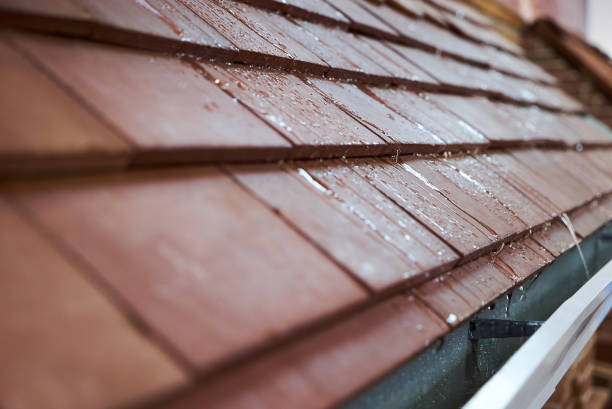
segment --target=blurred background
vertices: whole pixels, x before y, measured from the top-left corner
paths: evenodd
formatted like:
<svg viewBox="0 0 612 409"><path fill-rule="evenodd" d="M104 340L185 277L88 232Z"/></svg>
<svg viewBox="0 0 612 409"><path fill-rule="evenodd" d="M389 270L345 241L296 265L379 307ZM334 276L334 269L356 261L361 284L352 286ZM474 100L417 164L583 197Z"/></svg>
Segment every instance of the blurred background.
<svg viewBox="0 0 612 409"><path fill-rule="evenodd" d="M612 56L612 25L610 21L612 14L612 0L498 0L517 11L524 18L529 21L539 17L551 17L568 29L583 36L590 42L608 54L608 56Z"/></svg>

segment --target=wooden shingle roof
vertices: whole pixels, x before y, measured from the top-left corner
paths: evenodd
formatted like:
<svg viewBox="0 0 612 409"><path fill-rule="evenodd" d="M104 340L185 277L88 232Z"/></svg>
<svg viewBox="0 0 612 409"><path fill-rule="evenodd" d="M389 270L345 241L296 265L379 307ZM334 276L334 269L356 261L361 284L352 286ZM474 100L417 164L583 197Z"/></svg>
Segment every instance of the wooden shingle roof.
<svg viewBox="0 0 612 409"><path fill-rule="evenodd" d="M329 408L343 402L411 358L492 301L545 267L575 244L559 219L566 212L583 238L612 218L612 139L609 129L582 115L583 106L558 88L555 78L524 57L522 48L496 32L493 21L458 1L272 0L76 0L32 1L0 0L0 106L2 111L0 153L0 306L5 312L0 319L0 408L288 408Z"/></svg>

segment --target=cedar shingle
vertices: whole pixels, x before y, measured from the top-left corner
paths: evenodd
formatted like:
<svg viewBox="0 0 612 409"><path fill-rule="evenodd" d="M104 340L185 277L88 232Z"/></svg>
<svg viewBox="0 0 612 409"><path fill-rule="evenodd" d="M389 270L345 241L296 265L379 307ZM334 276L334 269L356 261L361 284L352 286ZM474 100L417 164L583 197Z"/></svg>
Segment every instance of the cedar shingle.
<svg viewBox="0 0 612 409"><path fill-rule="evenodd" d="M373 35L377 37L394 38L398 38L399 36L396 30L395 30L370 13L360 5L358 1L354 0L328 0L331 5L339 10L349 18L351 28L355 30Z"/></svg>
<svg viewBox="0 0 612 409"><path fill-rule="evenodd" d="M202 45L231 50L237 50L236 46L231 43L228 39L224 37L210 25L196 14L180 0L144 0L153 10L156 15L170 26L173 31L178 32L183 42L187 41L196 43ZM146 4L141 1L140 4Z"/></svg>
<svg viewBox="0 0 612 409"><path fill-rule="evenodd" d="M457 87L470 88L474 90L484 91L488 91L491 83L490 74L487 70L479 68L463 63L451 58L434 54L420 49L392 44L392 47L404 57L444 84Z"/></svg>
<svg viewBox="0 0 612 409"><path fill-rule="evenodd" d="M349 20L346 16L324 0L244 0L246 2L275 11L281 11L286 12L291 15L313 21L313 22L329 24L345 27L349 26Z"/></svg>
<svg viewBox="0 0 612 409"><path fill-rule="evenodd" d="M437 84L438 82L418 67L399 55L383 41L375 40L365 36L358 36L362 41L362 51L377 61L392 75L397 78L417 82L420 84Z"/></svg>
<svg viewBox="0 0 612 409"><path fill-rule="evenodd" d="M436 272L457 260L456 255L443 243L383 197L373 202L370 197L377 192L361 178L348 169L329 170L337 177L336 184L328 184L330 177L318 178L324 171L313 166L306 168L285 167L284 170L272 165L267 167L231 167L232 172L239 181L317 244L328 254L374 290L381 290L409 279L413 282L425 279L426 273ZM389 210L388 218L393 211L399 214L397 221L391 222L375 206L383 206ZM405 231L406 227L398 226L399 221L406 226L413 225L414 231ZM415 252L419 254L419 259L414 257Z"/></svg>
<svg viewBox="0 0 612 409"><path fill-rule="evenodd" d="M459 56L468 60L472 60L479 63L486 63L487 61L480 50L480 46L463 39L453 34L448 30L438 27L431 23L422 19L411 18L404 14L400 13L385 5L381 6L376 6L369 2L360 2L365 6L375 15L377 16L384 22L402 34L405 40L412 42L416 41L427 46Z"/></svg>
<svg viewBox="0 0 612 409"><path fill-rule="evenodd" d="M476 158L491 167L505 179L552 216L557 216L570 209L574 206L574 201L561 192L544 177L518 161L514 156L507 153L488 153Z"/></svg>
<svg viewBox="0 0 612 409"><path fill-rule="evenodd" d="M4 313L0 315L0 356L3 370L0 379L0 399L6 408L34 409L43 407L53 409L107 408L132 403L186 384L187 377L183 370L145 334L141 333L101 290L87 279L87 273L57 250L55 245L42 237L33 226L10 208L6 201L0 198L0 222L2 229L0 237L0 307Z"/></svg>
<svg viewBox="0 0 612 409"><path fill-rule="evenodd" d="M432 185L439 193L463 212L468 214L480 224L480 228L489 233L492 241L507 239L525 230L527 226L494 197L483 192L482 186L453 169L437 159L424 159L420 160L402 160L402 166L414 173L421 179L426 180L428 185Z"/></svg>
<svg viewBox="0 0 612 409"><path fill-rule="evenodd" d="M454 269L420 286L415 289L416 295L421 298L435 311L442 317L447 318L447 322L454 327L458 326L470 316L513 286L513 280L501 272L495 265L490 257L481 257L469 263Z"/></svg>
<svg viewBox="0 0 612 409"><path fill-rule="evenodd" d="M522 165L529 168L542 177L550 188L556 190L556 196L563 195L569 200L570 205L563 209L566 211L584 204L594 196L594 192L579 179L575 172L569 171L558 165L553 155L548 155L539 150L527 150L523 151L515 151L512 154ZM571 160L571 156L564 154L565 160ZM550 198L556 197L551 194Z"/></svg>
<svg viewBox="0 0 612 409"><path fill-rule="evenodd" d="M438 94L427 94L428 98L449 111L453 112L471 126L479 130L494 145L499 146L522 143L523 144L530 143L535 139L528 133L522 132L521 127L521 122L516 118L512 116L510 112L502 108L501 104L493 102L483 97L468 97Z"/></svg>
<svg viewBox="0 0 612 409"><path fill-rule="evenodd" d="M555 77L548 73L538 65L528 59L519 57L515 55L502 51L494 47L483 47L481 52L490 57L490 62L491 66L497 69L501 69L532 80L542 81L548 83L554 84L556 81Z"/></svg>
<svg viewBox="0 0 612 409"><path fill-rule="evenodd" d="M264 358L228 375L202 386L166 405L163 409L186 409L203 405L212 409L285 409L288 401L294 409L324 408L333 407L410 358L448 330L446 325L419 300L411 296L398 295L358 314L324 331Z"/></svg>
<svg viewBox="0 0 612 409"><path fill-rule="evenodd" d="M571 235L566 226L561 221L555 221L549 226L547 226L543 229L535 233L532 237L534 240L548 250L553 256L558 257L573 247L575 244Z"/></svg>
<svg viewBox="0 0 612 409"><path fill-rule="evenodd" d="M541 246L530 238L514 242L509 244L507 250L501 252L492 259L497 268L509 277L514 280L515 284L523 281L549 264L554 260L554 257Z"/></svg>
<svg viewBox="0 0 612 409"><path fill-rule="evenodd" d="M335 407L404 363L495 298L532 276L573 244L555 216L568 211L580 234L586 235L612 218L612 175L609 149L592 150L611 143L608 132L570 111L583 109L574 97L605 119L607 107L591 88L571 86L572 98L551 84L551 77L522 58L519 47L494 31L490 22L468 6L447 0L393 0L387 3L278 0L175 0L111 1L74 0L79 9L62 2L17 4L9 0L13 13L1 7L0 16L9 25L47 32L47 37L5 31L18 52L6 47L12 77L4 77L9 94L3 105L13 127L7 153L19 151L19 166L29 169L63 159L70 170L94 157L108 165L111 159L124 158L126 169L161 162L168 166L179 161L220 162L224 168L157 170L8 183L11 204L35 223L74 264L32 232L0 246L9 256L4 261L25 271L9 285L18 285L18 296L3 297L32 317L58 314L60 327L49 330L42 318L8 341L48 353L41 361L21 359L17 363L43 380L58 359L81 367L76 375L103 385L94 400L104 407L151 401L185 377L163 353L180 360L194 372L194 383L163 402L170 407L250 408ZM46 260L53 271L88 273L122 309L122 317L97 289L71 280L24 282ZM90 315L104 323L91 331L62 308L83 295L109 305ZM119 334L103 346L127 358L103 362L79 349L95 334L94 343ZM122 382L121 367L131 362L145 374ZM7 389L18 398L32 394L26 381L15 394L8 378ZM19 258L23 242L42 257ZM56 295L59 284L79 294ZM51 38L51 32L90 41ZM18 329L22 318L4 320ZM63 358L66 345L78 354ZM490 146L513 150L480 152ZM8 222L9 231L20 229L20 223ZM551 229L531 233L553 221ZM565 67L558 75L572 77ZM33 100L30 113L24 99ZM342 155L363 157L339 160Z"/></svg>
<svg viewBox="0 0 612 409"><path fill-rule="evenodd" d="M207 45L215 45L215 40L219 41L213 30L202 31L195 27L187 24L183 18L179 18L181 13L171 12L172 7L166 9L161 1L150 0L125 2L121 0L112 0L101 2L94 0L76 0L75 4L89 13L94 21L106 24L110 26L163 37L178 40L189 38L193 41L196 37Z"/></svg>
<svg viewBox="0 0 612 409"><path fill-rule="evenodd" d="M239 49L279 57L289 57L286 53L266 40L237 19L228 11L213 0L209 1L183 0L179 0L184 4L209 25L213 27Z"/></svg>
<svg viewBox="0 0 612 409"><path fill-rule="evenodd" d="M363 47L358 44L359 40L351 33L338 29L312 23L305 21L298 21L303 30L298 32L301 34L298 39L310 48L331 66L334 67L339 63L338 68L347 68L354 71L357 79L360 73L381 76L390 76L390 73L375 61L365 54L360 51Z"/></svg>
<svg viewBox="0 0 612 409"><path fill-rule="evenodd" d="M495 20L487 15L476 10L468 4L461 2L450 0L428 0L432 3L444 10L456 15L461 16L468 20L485 27L490 27L495 25Z"/></svg>
<svg viewBox="0 0 612 409"><path fill-rule="evenodd" d="M373 155L384 144L384 140L352 118L294 74L258 69L246 70L240 67L230 67L202 65L220 87L246 105L262 119L297 146L316 146L320 154L335 148L335 154L343 154L357 148L371 147Z"/></svg>
<svg viewBox="0 0 612 409"><path fill-rule="evenodd" d="M32 63L2 39L0 43L0 84L2 88L0 95L0 134L0 173L23 171L39 171L64 169L101 168L118 168L124 166L127 161L129 146L119 135L66 92Z"/></svg>
<svg viewBox="0 0 612 409"><path fill-rule="evenodd" d="M486 148L488 141L485 136L476 129L460 118L441 107L431 102L428 96L420 96L412 92L395 88L368 87L368 91L373 93L379 100L395 111L413 122L419 127L440 138L447 144L446 150L467 150L477 148Z"/></svg>
<svg viewBox="0 0 612 409"><path fill-rule="evenodd" d="M115 126L141 151L149 152L162 151L193 150L198 151L205 157L206 149L255 147L285 148L291 145L271 128L234 101L189 64L168 56L151 54L128 50L122 48L28 35L15 36L19 45L54 74L99 114Z"/></svg>
<svg viewBox="0 0 612 409"><path fill-rule="evenodd" d="M358 86L351 84L344 84L326 80L312 79L311 82L315 88L319 90L341 107L352 115L387 142L404 144L409 146L414 145L414 152L441 151L445 149L446 143L442 138L414 120L410 120L392 111L384 105L361 90Z"/></svg>
<svg viewBox="0 0 612 409"><path fill-rule="evenodd" d="M12 11L19 11L41 15L58 15L64 18L83 19L87 19L91 17L89 13L78 6L71 0L32 0L25 2L21 0L3 0L1 7L4 9Z"/></svg>
<svg viewBox="0 0 612 409"><path fill-rule="evenodd" d="M603 225L611 220L609 210L605 208L601 208L598 202L594 201L588 205L575 210L568 215L576 233L585 238L593 233Z"/></svg>
<svg viewBox="0 0 612 409"><path fill-rule="evenodd" d="M208 169L163 174L147 173L78 181L66 184L54 183L34 189L15 187L13 195L99 274L100 278L122 297L154 334L180 353L191 365L203 371L224 360L236 357L263 343L271 342L302 326L363 298L365 294L347 275L270 211L219 171Z"/></svg>
<svg viewBox="0 0 612 409"><path fill-rule="evenodd" d="M551 217L548 214L521 192L502 177L492 168L477 160L475 156L460 156L442 159L442 162L449 166L467 180L480 189L480 196L491 196L501 203L509 212L515 215L531 229L540 225Z"/></svg>
<svg viewBox="0 0 612 409"><path fill-rule="evenodd" d="M425 180L420 179L417 173L413 173L403 167L404 163L393 163L381 160L372 159L349 161L350 166L415 218L441 237L464 257L491 245L496 239L496 235L484 227L452 202L448 200L432 185Z"/></svg>
<svg viewBox="0 0 612 409"><path fill-rule="evenodd" d="M243 3L227 0L215 0L230 13L250 28L256 33L285 53L292 59L308 62L314 64L327 65L308 49L294 39L276 24L277 22L281 23L286 18L280 15L262 10Z"/></svg>
<svg viewBox="0 0 612 409"><path fill-rule="evenodd" d="M323 164L312 165L307 163L299 164L314 178L322 183L330 191L332 196L340 203L343 210L353 214L381 237L390 245L399 249L410 261L405 267L408 267L402 275L403 280L416 276L418 280L421 273L427 278L431 272L455 263L459 258L445 243L430 232L401 208L379 192L365 179L349 168L342 162L335 162L329 165Z"/></svg>

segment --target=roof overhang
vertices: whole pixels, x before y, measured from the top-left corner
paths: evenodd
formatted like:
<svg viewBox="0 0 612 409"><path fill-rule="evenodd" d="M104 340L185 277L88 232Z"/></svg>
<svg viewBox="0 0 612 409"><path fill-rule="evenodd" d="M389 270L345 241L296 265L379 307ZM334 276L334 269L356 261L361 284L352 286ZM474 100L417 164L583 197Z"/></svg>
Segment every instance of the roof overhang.
<svg viewBox="0 0 612 409"><path fill-rule="evenodd" d="M610 261L591 279L570 298L563 303L534 335L518 350L492 379L483 386L464 408L469 409L523 408L530 409L541 408L554 392L556 386L578 356L612 307L612 261Z"/></svg>
<svg viewBox="0 0 612 409"><path fill-rule="evenodd" d="M469 339L469 320L445 337L443 342L432 345L419 356L343 406L343 409L360 409L374 407L383 409L418 408L459 408L468 401L466 408L539 408L552 393L556 385L580 352L612 305L612 299L609 295L612 288L612 262L608 262L612 255L612 223L608 223L581 243L589 271L597 272L589 282L576 247L562 255L550 266L510 292L500 297L477 314L477 318L524 320L546 320L544 326L530 338L483 339L473 344Z"/></svg>

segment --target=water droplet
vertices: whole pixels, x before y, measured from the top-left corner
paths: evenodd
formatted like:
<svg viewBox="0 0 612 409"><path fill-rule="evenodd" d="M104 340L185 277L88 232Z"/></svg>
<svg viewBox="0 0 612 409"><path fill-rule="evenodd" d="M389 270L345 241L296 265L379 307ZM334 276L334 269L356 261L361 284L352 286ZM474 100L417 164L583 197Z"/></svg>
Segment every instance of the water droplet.
<svg viewBox="0 0 612 409"><path fill-rule="evenodd" d="M450 313L446 320L447 323L452 324L456 322L457 320L457 316L455 315L456 314Z"/></svg>
<svg viewBox="0 0 612 409"><path fill-rule="evenodd" d="M505 314L505 318L508 318L509 316L510 310L511 296L512 298L511 293L507 293L509 294L506 294L506 303Z"/></svg>

